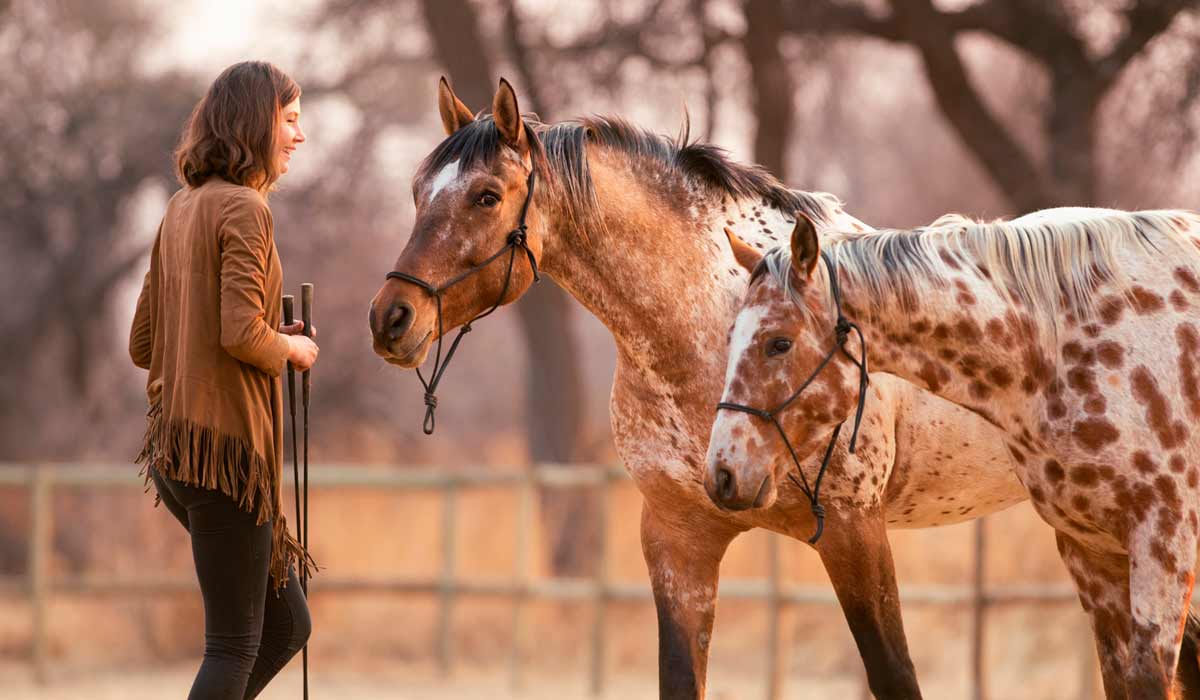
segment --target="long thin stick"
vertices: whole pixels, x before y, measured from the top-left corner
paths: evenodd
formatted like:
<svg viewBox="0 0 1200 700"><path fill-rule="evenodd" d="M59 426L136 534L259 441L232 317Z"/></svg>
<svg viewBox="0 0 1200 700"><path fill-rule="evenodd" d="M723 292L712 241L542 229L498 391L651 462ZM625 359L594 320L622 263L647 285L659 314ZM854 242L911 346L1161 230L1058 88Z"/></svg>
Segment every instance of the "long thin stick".
<svg viewBox="0 0 1200 700"><path fill-rule="evenodd" d="M302 519L300 493L301 483L299 477L299 454L297 438L295 369L290 360L287 364L288 388L288 404L290 420L292 443L292 455L294 478L295 508L295 522L298 542L303 546L302 529L301 530ZM294 322L294 295L283 295L283 315L285 324L291 326Z"/></svg>
<svg viewBox="0 0 1200 700"><path fill-rule="evenodd" d="M303 499L303 544L306 549L309 545L308 526L309 442L309 416L311 385L311 370L305 369L302 376L303 432L304 453L303 458L303 476L304 480ZM314 284L304 282L301 286L301 312L304 325L303 332L307 337L312 338L312 316L314 296ZM303 700L308 700L308 647L306 643L302 653L303 677ZM302 575L301 579L302 589L307 599L307 578L304 574L304 567L301 568Z"/></svg>

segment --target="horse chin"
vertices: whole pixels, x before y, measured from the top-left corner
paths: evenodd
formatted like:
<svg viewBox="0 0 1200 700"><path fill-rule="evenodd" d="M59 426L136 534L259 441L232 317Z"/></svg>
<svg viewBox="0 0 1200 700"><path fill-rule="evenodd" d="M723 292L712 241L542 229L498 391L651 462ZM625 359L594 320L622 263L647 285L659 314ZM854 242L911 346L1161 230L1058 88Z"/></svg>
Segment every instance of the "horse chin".
<svg viewBox="0 0 1200 700"><path fill-rule="evenodd" d="M775 485L775 480L771 475L767 475L763 480L753 502L748 509L757 509L768 508L774 504L777 498L778 491Z"/></svg>
<svg viewBox="0 0 1200 700"><path fill-rule="evenodd" d="M407 348L403 345L394 345L386 350L386 354L380 353L385 361L393 365L406 369L414 369L419 367L424 363L433 343L433 334L430 330L414 345Z"/></svg>

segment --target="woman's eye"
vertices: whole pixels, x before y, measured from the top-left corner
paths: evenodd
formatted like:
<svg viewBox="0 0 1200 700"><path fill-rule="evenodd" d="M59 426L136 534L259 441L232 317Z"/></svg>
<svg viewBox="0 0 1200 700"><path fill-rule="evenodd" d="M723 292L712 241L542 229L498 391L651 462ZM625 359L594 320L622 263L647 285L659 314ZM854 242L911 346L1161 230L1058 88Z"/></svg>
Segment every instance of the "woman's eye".
<svg viewBox="0 0 1200 700"><path fill-rule="evenodd" d="M776 338L769 343L767 350L767 356L773 356L785 353L792 347L792 341L786 338Z"/></svg>
<svg viewBox="0 0 1200 700"><path fill-rule="evenodd" d="M482 193L477 200L477 204L480 206L490 208L496 206L500 200L496 194L490 192Z"/></svg>

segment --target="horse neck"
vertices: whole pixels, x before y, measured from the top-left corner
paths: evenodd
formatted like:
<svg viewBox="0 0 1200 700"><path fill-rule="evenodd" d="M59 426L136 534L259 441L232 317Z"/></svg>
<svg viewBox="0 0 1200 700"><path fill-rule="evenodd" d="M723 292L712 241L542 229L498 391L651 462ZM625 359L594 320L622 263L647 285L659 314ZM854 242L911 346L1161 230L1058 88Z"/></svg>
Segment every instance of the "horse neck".
<svg viewBox="0 0 1200 700"><path fill-rule="evenodd" d="M1030 314L1012 304L978 268L960 268L949 273L946 279L927 280L912 300L891 294L876 294L860 287L850 275L840 274L844 314L859 325L867 342L869 369L897 375L942 397L972 410L1003 428L1004 418L1012 413L1005 407L1025 403L1033 392L1052 381L1054 372L1053 353L1047 351Z"/></svg>
<svg viewBox="0 0 1200 700"><path fill-rule="evenodd" d="M795 219L762 203L697 192L675 182L658 191L648 188L629 164L597 148L589 152L589 163L603 225L587 232L574 230L566 220L553 223L542 268L610 329L616 343L622 369L661 380L677 397L695 397L707 407L718 399L726 360L727 334L746 287L749 274L736 262L724 231L727 226L750 244L764 251L787 242ZM850 229L866 227L854 218L843 214L838 223Z"/></svg>

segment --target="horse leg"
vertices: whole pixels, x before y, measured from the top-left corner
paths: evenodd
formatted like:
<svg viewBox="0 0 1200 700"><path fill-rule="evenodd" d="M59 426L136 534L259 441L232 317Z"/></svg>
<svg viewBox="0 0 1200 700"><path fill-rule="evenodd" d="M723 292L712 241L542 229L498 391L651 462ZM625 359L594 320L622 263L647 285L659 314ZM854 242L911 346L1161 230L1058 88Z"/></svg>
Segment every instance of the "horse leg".
<svg viewBox="0 0 1200 700"><path fill-rule="evenodd" d="M1194 613L1189 612L1185 626L1184 636L1181 644L1180 655L1176 670L1176 677L1180 700L1200 700L1200 621Z"/></svg>
<svg viewBox="0 0 1200 700"><path fill-rule="evenodd" d="M677 518L653 508L648 501L643 506L641 524L641 542L651 581L658 618L659 652L659 697L665 700L698 700L704 697L709 644L714 617L720 562L729 543L739 531L721 522L698 523L695 517Z"/></svg>
<svg viewBox="0 0 1200 700"><path fill-rule="evenodd" d="M1122 555L1098 553L1058 530L1056 537L1059 553L1075 584L1082 607L1090 616L1100 664L1106 699L1111 700L1125 700L1128 696L1126 682L1126 663L1131 624L1129 600L1129 559Z"/></svg>
<svg viewBox="0 0 1200 700"><path fill-rule="evenodd" d="M823 562L865 665L870 690L877 699L920 699L921 694L904 633L894 567L882 512L877 509L867 512L855 510L852 517L843 516L837 508L831 508L827 516L828 521L821 539L815 547Z"/></svg>
<svg viewBox="0 0 1200 700"><path fill-rule="evenodd" d="M1127 682L1130 698L1159 700L1172 697L1175 671L1182 639L1185 633L1193 587L1196 552L1196 535L1179 516L1164 505L1160 510L1158 518L1147 518L1135 526L1130 536L1130 562L1129 583L1132 620Z"/></svg>

